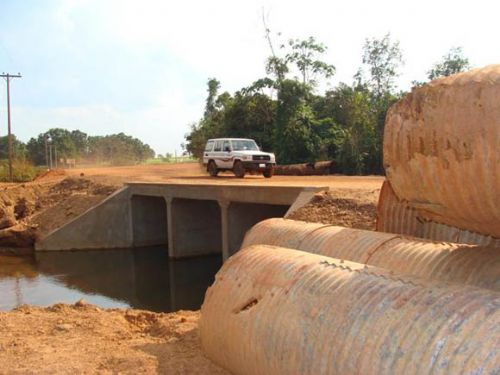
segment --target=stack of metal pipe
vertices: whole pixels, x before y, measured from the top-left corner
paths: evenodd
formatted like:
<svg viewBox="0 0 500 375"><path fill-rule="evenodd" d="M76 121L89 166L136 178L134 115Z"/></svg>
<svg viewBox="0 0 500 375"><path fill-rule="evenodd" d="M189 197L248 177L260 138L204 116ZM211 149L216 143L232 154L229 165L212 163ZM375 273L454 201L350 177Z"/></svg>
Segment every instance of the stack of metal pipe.
<svg viewBox="0 0 500 375"><path fill-rule="evenodd" d="M246 234L241 250L224 264L206 295L201 311L200 332L202 346L208 358L235 374L500 374L500 161L500 66L492 66L436 81L413 92L391 109L387 117L384 147L388 180L380 197L378 229L393 233L368 231L282 219L270 219L257 224ZM436 242L407 235L438 239L448 242Z"/></svg>

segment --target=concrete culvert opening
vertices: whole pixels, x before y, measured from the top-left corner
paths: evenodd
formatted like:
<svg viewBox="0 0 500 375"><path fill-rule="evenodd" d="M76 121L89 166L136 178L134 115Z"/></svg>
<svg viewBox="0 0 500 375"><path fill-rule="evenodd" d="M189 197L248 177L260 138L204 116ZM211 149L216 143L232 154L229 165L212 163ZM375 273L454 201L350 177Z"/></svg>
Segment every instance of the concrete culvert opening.
<svg viewBox="0 0 500 375"><path fill-rule="evenodd" d="M168 243L167 208L165 199L161 197L146 196L138 195L133 195L131 199L132 222L133 232L133 247L139 247L165 245L165 247Z"/></svg>
<svg viewBox="0 0 500 375"><path fill-rule="evenodd" d="M221 214L218 202L214 200L202 200L174 198L172 201L172 219L171 256L175 258L194 256L218 253L222 253L222 241Z"/></svg>
<svg viewBox="0 0 500 375"><path fill-rule="evenodd" d="M239 250L243 241L245 235L248 230L260 221L271 218L283 217L289 209L288 205L259 204L251 203L231 202L228 209L229 241L229 253L232 255Z"/></svg>

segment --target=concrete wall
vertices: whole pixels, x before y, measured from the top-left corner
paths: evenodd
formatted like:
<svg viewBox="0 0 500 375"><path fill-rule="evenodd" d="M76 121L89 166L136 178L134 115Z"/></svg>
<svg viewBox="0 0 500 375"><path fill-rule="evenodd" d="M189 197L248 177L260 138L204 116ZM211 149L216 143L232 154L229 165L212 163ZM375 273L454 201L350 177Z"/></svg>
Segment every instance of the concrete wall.
<svg viewBox="0 0 500 375"><path fill-rule="evenodd" d="M229 255L236 253L240 248L242 242L246 232L254 225L263 220L270 218L283 217L289 208L289 206L287 205L255 204L251 203L231 202L228 208L228 225Z"/></svg>
<svg viewBox="0 0 500 375"><path fill-rule="evenodd" d="M129 188L124 187L96 206L59 228L49 234L43 239L35 244L35 250L61 250L84 249L121 248L132 247L132 230Z"/></svg>
<svg viewBox="0 0 500 375"><path fill-rule="evenodd" d="M329 189L325 187L227 185L206 185L143 183L131 183L99 204L37 242L35 250L54 250L124 248L168 244L168 253L171 258L188 257L222 252L224 260L238 250L246 231L259 221L273 217L283 217L291 205L290 212L308 202L316 191Z"/></svg>
<svg viewBox="0 0 500 375"><path fill-rule="evenodd" d="M169 254L171 258L187 257L205 254L220 253L222 249L221 213L217 201L211 200L179 199L174 197L171 202L171 214L169 218L171 222L170 229Z"/></svg>
<svg viewBox="0 0 500 375"><path fill-rule="evenodd" d="M167 245L168 240L167 211L167 207L164 197L159 197L133 195L131 198L132 224L133 228L133 246L136 247L160 245Z"/></svg>

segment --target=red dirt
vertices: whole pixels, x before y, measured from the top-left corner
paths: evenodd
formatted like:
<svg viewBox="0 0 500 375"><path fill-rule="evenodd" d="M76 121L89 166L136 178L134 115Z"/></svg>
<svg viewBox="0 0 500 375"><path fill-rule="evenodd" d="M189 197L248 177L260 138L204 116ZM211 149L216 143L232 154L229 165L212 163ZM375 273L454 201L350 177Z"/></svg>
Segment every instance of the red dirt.
<svg viewBox="0 0 500 375"><path fill-rule="evenodd" d="M29 248L36 238L40 238L74 218L101 201L127 181L140 181L174 183L233 185L271 185L328 187L330 191L321 202L317 200L298 212L294 217L303 220L317 221L372 229L375 216L370 207L363 207L363 203L375 205L383 178L378 176L355 177L341 176L275 176L269 180L259 176L248 176L240 180L229 173L222 173L220 177L210 178L200 165L196 163L147 165L120 167L84 168L48 171L32 182L21 184L0 184L0 249L6 247ZM366 225L359 223L364 220L368 221Z"/></svg>
<svg viewBox="0 0 500 375"><path fill-rule="evenodd" d="M234 184L267 185L308 186L326 186L332 189L367 190L380 189L384 179L382 176L342 176L338 175L322 176L275 176L270 179L266 179L259 175L249 175L242 179L237 178L230 172L220 173L219 177L213 178L197 163L185 163L181 164L144 165L120 167L79 168L66 170L67 176L79 176L83 173L85 178L91 177L93 181L107 184L111 183L116 184L131 181L206 184Z"/></svg>
<svg viewBox="0 0 500 375"><path fill-rule="evenodd" d="M378 189L371 194L367 193L364 196L357 198L355 193L350 194L351 198L341 198L346 195L336 191L332 191L316 194L310 203L302 207L287 217L290 219L336 225L353 228L371 230L375 230L377 213L375 196L378 195Z"/></svg>
<svg viewBox="0 0 500 375"><path fill-rule="evenodd" d="M0 374L23 373L51 374L60 373L98 373L111 374L120 373L135 374L139 373L186 374L227 374L227 372L214 364L204 356L199 345L198 328L199 312L183 311L168 314L128 309L112 309L106 310L83 303L72 305L59 304L46 308L23 306L11 312L0 312Z"/></svg>
<svg viewBox="0 0 500 375"><path fill-rule="evenodd" d="M47 180L51 178L57 178L62 176L66 176L66 174L65 170L61 169L54 169L52 170L48 170L42 173L35 178L34 181Z"/></svg>
<svg viewBox="0 0 500 375"><path fill-rule="evenodd" d="M0 247L31 247L37 237L43 236L79 215L106 197L119 187L115 185L104 185L88 179L49 175L34 182L23 184L0 186Z"/></svg>
<svg viewBox="0 0 500 375"><path fill-rule="evenodd" d="M199 344L198 327L199 312L180 311L168 315L136 310L102 309L82 303L78 306L60 305L44 308L25 306L11 312L0 312L0 373L113 373L224 374L227 373L204 357ZM372 228L375 217L375 206L383 178L378 176L358 177L334 176L276 176L271 179L255 176L238 179L226 172L217 178L209 178L197 163L105 168L89 168L50 172L28 184L0 184L0 241L0 251L22 253L21 247L30 246L36 237L44 235L80 214L106 197L128 181L146 181L200 184L231 184L309 186L328 186L331 192L316 195L313 201L296 212L293 218L363 228Z"/></svg>

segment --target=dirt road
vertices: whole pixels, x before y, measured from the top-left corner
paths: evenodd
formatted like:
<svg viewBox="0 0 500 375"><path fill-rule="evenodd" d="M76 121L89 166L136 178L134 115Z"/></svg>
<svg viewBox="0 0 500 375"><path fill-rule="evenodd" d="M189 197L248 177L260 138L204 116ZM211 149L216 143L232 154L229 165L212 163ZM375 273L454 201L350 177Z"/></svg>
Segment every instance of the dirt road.
<svg viewBox="0 0 500 375"><path fill-rule="evenodd" d="M376 206L384 176L344 176L340 175L318 176L277 176L267 179L260 175L248 175L243 179L237 178L230 172L221 173L215 178L208 176L207 172L197 163L186 163L184 164L144 165L137 166L106 168L89 168L69 170L66 172L71 176L78 176L82 174L101 184L122 184L128 181L140 181L174 183L203 184L232 185L308 186L327 187L329 191L295 213L292 218L298 220L320 222L363 229L375 229Z"/></svg>
<svg viewBox="0 0 500 375"><path fill-rule="evenodd" d="M199 184L237 184L303 186L327 186L333 189L357 189L366 191L380 189L384 178L379 176L275 176L270 179L266 179L259 175L248 175L243 179L236 178L231 172L220 173L216 178L210 177L198 163L184 163L179 164L145 165L120 167L79 168L65 170L69 176L79 176L83 173L84 177L91 177L99 182L110 183L123 183L129 181L138 181Z"/></svg>
<svg viewBox="0 0 500 375"><path fill-rule="evenodd" d="M29 248L37 238L40 238L74 218L101 201L126 182L137 181L172 183L233 185L312 186L329 188L329 192L296 213L293 217L298 220L321 222L365 229L373 229L375 221L375 209L383 177L377 176L278 176L268 179L258 176L250 176L240 179L229 173L223 173L217 178L209 177L199 164L194 163L178 164L146 165L119 167L84 168L49 171L33 182L22 184L0 184L0 250L4 251L6 247Z"/></svg>

